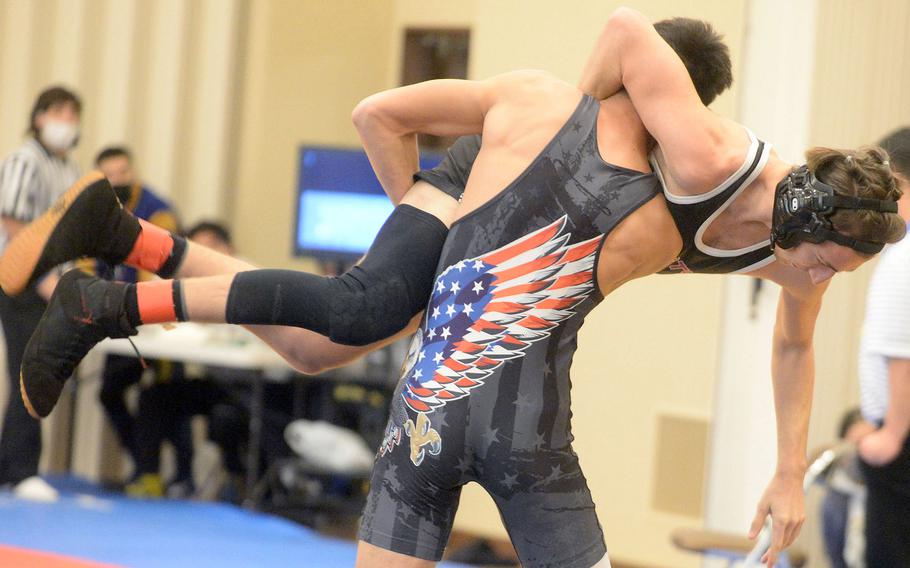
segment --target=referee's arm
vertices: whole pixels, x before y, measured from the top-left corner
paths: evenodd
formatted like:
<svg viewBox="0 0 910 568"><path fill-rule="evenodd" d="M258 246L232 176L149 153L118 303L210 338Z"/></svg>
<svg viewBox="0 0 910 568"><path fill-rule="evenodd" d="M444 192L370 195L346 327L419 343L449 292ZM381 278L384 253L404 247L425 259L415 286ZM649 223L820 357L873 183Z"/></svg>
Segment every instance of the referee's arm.
<svg viewBox="0 0 910 568"><path fill-rule="evenodd" d="M8 239L12 238L34 218L34 185L37 181L38 172L35 165L23 157L13 155L0 165L0 217L3 227Z"/></svg>
<svg viewBox="0 0 910 568"><path fill-rule="evenodd" d="M39 179L37 165L20 155L13 155L0 164L0 221L7 236L7 242L43 211L37 211L36 204ZM40 280L36 286L37 293L46 300L50 297L58 280L58 275L52 271Z"/></svg>

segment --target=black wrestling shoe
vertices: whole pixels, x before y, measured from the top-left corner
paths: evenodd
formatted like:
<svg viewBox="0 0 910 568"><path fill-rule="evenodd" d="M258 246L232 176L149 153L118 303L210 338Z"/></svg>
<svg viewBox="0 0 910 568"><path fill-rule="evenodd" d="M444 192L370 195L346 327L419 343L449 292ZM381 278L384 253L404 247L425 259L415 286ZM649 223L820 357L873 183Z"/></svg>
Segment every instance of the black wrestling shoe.
<svg viewBox="0 0 910 568"><path fill-rule="evenodd" d="M7 295L16 295L57 265L83 257L99 258L111 266L119 264L128 256L141 230L138 220L122 207L109 183L100 172L95 171L81 178L71 187L42 215L19 232L6 248L0 260L0 286Z"/></svg>
<svg viewBox="0 0 910 568"><path fill-rule="evenodd" d="M65 383L81 360L95 344L107 337L121 338L135 335L138 331L128 323L124 301L127 284L107 281L73 269L61 278L35 331L26 346L20 370L20 389L23 401L29 413L36 418L46 417L56 404Z"/></svg>

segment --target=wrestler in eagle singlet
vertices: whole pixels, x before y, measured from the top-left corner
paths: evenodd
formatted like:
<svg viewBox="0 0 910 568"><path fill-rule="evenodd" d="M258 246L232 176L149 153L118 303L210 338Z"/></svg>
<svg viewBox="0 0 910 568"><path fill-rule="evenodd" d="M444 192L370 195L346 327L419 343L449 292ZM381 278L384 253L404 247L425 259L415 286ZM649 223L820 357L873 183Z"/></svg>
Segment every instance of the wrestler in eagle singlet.
<svg viewBox="0 0 910 568"><path fill-rule="evenodd" d="M596 125L600 104L585 95L568 121L524 172L491 200L453 224L439 260L434 290L420 329L415 336L397 388L385 438L378 454L359 538L381 547L430 560L439 559L448 539L462 485L474 480L488 491L500 509L523 566L590 567L607 553L592 500L572 446L569 370L576 347L576 337L587 313L602 300L596 280L596 264L604 237L626 217L661 192L658 177L606 163L598 150Z"/></svg>

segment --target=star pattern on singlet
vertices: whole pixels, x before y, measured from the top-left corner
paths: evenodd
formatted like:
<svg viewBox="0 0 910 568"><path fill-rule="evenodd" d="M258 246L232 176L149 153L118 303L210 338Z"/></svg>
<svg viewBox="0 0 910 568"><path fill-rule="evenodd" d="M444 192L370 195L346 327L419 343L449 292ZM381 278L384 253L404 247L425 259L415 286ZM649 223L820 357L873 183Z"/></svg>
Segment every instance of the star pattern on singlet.
<svg viewBox="0 0 910 568"><path fill-rule="evenodd" d="M546 338L559 322L573 315L575 307L592 292L594 261L601 237L569 245L570 234L566 229L566 216L550 224L489 253L452 264L438 276L422 329L413 340L405 368L405 386L401 395L407 407L416 412L430 412L464 396L480 385L507 360L523 357L530 344Z"/></svg>

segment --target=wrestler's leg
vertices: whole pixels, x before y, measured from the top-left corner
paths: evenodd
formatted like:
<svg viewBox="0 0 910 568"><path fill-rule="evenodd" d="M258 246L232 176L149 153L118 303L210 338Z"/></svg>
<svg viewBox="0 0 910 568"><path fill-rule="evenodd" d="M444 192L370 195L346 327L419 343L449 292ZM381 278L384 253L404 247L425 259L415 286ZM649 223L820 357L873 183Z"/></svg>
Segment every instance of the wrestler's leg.
<svg viewBox="0 0 910 568"><path fill-rule="evenodd" d="M358 541L356 568L387 568L391 567L402 568L431 568L436 566L436 562L413 557L384 549L363 541Z"/></svg>
<svg viewBox="0 0 910 568"><path fill-rule="evenodd" d="M190 321L217 323L226 321L228 295L236 273L256 269L253 265L239 259L226 256L189 242L184 257L174 276L181 279L214 276L218 277L182 284ZM363 349L344 348L328 341L321 335L282 326L246 326L257 334L297 368L307 372L312 372L351 361L364 352ZM417 182L407 193L401 203L433 216L447 227L451 222L457 202L425 182ZM262 286L275 285L276 279L261 278L242 288L236 303L242 306L251 303L242 297L243 293L250 294L256 299L262 298ZM417 243L411 234L406 244L411 252L418 245L431 248L440 246L445 233L431 231L424 241L431 242ZM242 313L236 315L240 321L257 316L263 306L246 306ZM291 277L292 283L298 279L309 280L309 285L320 285L319 278L311 275L296 276L284 274ZM394 257L400 254L394 243L385 247L391 251L378 250L376 254L390 254ZM385 302L374 302L387 314L394 307ZM355 312L355 316L362 320L366 314ZM283 285L288 278L282 278L276 282ZM382 339L375 334L367 340ZM372 262L384 263L386 259L381 258ZM298 286L308 286L306 281ZM378 335L388 335L379 330ZM415 290L415 295L424 296Z"/></svg>
<svg viewBox="0 0 910 568"><path fill-rule="evenodd" d="M309 275L263 273L243 280L247 285L238 288L235 315L226 318L226 277L209 283L212 293L197 294L199 307L190 311L199 321L250 324L289 324L314 330L347 344L366 345L404 328L410 316L422 309L427 294L421 293L422 284L415 274L434 271L433 250L440 247L457 205L456 200L425 182L416 182L401 202L419 222L410 224L407 214L395 228L401 238L379 249L373 256L387 256L371 260L377 268L371 272L365 263L354 269L358 273L344 275L344 282ZM98 257L112 265L124 262L167 278L233 274L254 269L252 265L186 243L183 239L137 219L121 207L107 181L96 171L77 181L47 212L21 232L5 250L0 263L0 284L7 294L14 294L56 265L85 256ZM297 314L289 313L285 321L272 316L282 299L262 292L279 286L303 296L302 302L297 298L282 298L299 308ZM285 358L294 354L287 347L301 344L301 333L282 330L267 334L270 345L280 338L280 351ZM392 264L413 257L421 248L427 267L409 271L406 263L397 270L382 270L386 259ZM423 229L424 239L402 240L413 226ZM304 371L314 370L304 360L294 365ZM372 315L373 326L368 327L361 324ZM338 325L327 325L330 312ZM375 286L385 280L394 286ZM395 313L397 320L387 317L387 313Z"/></svg>
<svg viewBox="0 0 910 568"><path fill-rule="evenodd" d="M348 363L403 334L399 333L389 339L365 346L352 346L335 343L324 336L305 329L294 327L270 325L244 325L263 340L293 366L304 373L314 373ZM229 276L211 282L212 301L206 298L206 293L196 294L198 287L192 284L188 288L189 294L197 296L190 302L190 317L205 321L221 321L232 276L239 272L255 270L255 266L243 260L228 256L193 243L187 243L185 257L174 276L182 279L212 276ZM425 182L419 180L408 192L401 202L432 215L448 227L453 219L457 201ZM419 318L419 313L403 331L410 330Z"/></svg>
<svg viewBox="0 0 910 568"><path fill-rule="evenodd" d="M183 280L166 280L128 284L106 281L73 269L61 278L44 314L26 348L20 372L20 388L24 402L33 416L44 417L53 409L65 383L86 353L101 339L133 336L138 325L187 320L192 302L197 301L217 316L196 318L205 322L293 324L336 338L338 329L356 334L362 331L377 339L360 343L362 351L332 347L324 351L312 349L317 357L353 358L400 333L407 333L408 325L426 304L414 296L415 290L428 297L436 262L445 234L434 237L436 248L427 254L415 251L416 257L423 258L423 270L415 274L404 274L401 265L396 265L402 280L392 282L399 287L387 287L379 277L375 287L363 286L352 293L345 293L344 282L309 274L287 271L246 271L233 275ZM307 337L257 330L285 358L297 358L308 353L300 350ZM191 244L189 250L202 255L207 266L217 265L217 256ZM238 279L246 275L256 278L250 286L245 280L237 293ZM373 309L363 310L364 298L371 299ZM228 297L237 297L234 311L229 309ZM182 283L189 283L190 293L185 297L182 292ZM370 270L360 267L358 274L363 280ZM334 303L339 301L342 309L354 308L353 312L339 311ZM312 371L312 365L305 365L301 370ZM245 266L231 263L231 267L239 269ZM381 275L382 265L373 268ZM245 316L229 318L232 313Z"/></svg>
<svg viewBox="0 0 910 568"><path fill-rule="evenodd" d="M237 293L235 317L228 318L227 295L224 291L225 276L208 291L197 296L210 310L213 300L224 315L201 320L249 324L280 324L289 323L337 337L332 331L340 329L343 337L349 333L364 347L405 330L410 320L422 309L429 292L437 258L445 237L445 224L429 213L410 205L402 205L391 215L363 263L337 280L302 273L249 271L250 277ZM175 282L152 282L129 285L107 282L73 273L61 280L44 318L23 362L20 387L32 415L46 416L55 404L64 383L83 355L103 337L124 337L135 333L136 325L185 319L184 301ZM81 211L91 210L89 196L108 207L105 217L126 230L113 231L113 238L104 239L80 234L74 215L43 218L27 235L27 246L14 247L15 255L3 258L31 272L57 258L79 249L68 245L66 236L84 240L87 250L94 246L98 252L106 252L133 265L166 276L177 274L200 274L212 270L245 271L247 264L216 255L152 225L142 224L103 200L109 199L110 188L100 181L91 184L95 191L85 191ZM291 344L285 333L266 339L284 356L299 353L299 337L293 351L283 348ZM80 194L70 203L63 203L56 211L80 211ZM410 229L427 237L411 243L401 235ZM416 259L421 268L413 271L407 269ZM232 288L239 277L230 276ZM392 265L390 270L383 267L386 260ZM392 286L385 285L383 278L390 279Z"/></svg>
<svg viewBox="0 0 910 568"><path fill-rule="evenodd" d="M0 285L7 296L15 296L49 272L55 266L84 257L100 258L111 266L126 263L154 273L164 278L206 276L251 269L250 265L236 260L226 267L222 259L205 263L205 257L185 259L185 243L183 239L137 219L121 206L107 180L98 172L92 172L79 180L40 217L27 225L8 245L0 258ZM451 224L458 201L425 182L419 181L412 186L401 202L433 217L447 227Z"/></svg>
<svg viewBox="0 0 910 568"><path fill-rule="evenodd" d="M175 277L183 279L225 275L231 276L241 271L255 270L257 266L238 258L229 256L190 241L187 245L184 260L176 272Z"/></svg>
<svg viewBox="0 0 910 568"><path fill-rule="evenodd" d="M323 335L298 327L267 325L246 325L245 327L261 339L297 370L309 374L313 374L354 361L364 354L377 348L377 345L359 346L351 346L334 343ZM229 282L233 275L239 272L255 270L255 266L243 260L223 254L192 242L187 242L186 258L176 273L177 278L193 278L221 275Z"/></svg>
<svg viewBox="0 0 910 568"><path fill-rule="evenodd" d="M291 270L252 270L230 275L148 282L129 285L105 282L105 286L126 286L123 295L125 320L130 326L177 321L196 321L204 323L287 325L304 328L326 336L335 342L350 345L367 345L394 335L406 327L413 316L423 310L432 289L434 274L447 232L445 226L436 218L407 204L395 209L380 230L369 252L359 264L338 277L327 277Z"/></svg>
<svg viewBox="0 0 910 568"><path fill-rule="evenodd" d="M601 568L610 566L602 531L586 481L572 447L550 448L545 446L537 449L488 454L481 484L491 495L499 510L522 565L528 567L558 566L568 568Z"/></svg>

